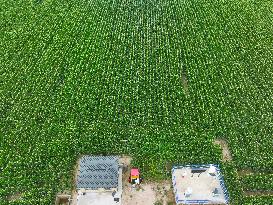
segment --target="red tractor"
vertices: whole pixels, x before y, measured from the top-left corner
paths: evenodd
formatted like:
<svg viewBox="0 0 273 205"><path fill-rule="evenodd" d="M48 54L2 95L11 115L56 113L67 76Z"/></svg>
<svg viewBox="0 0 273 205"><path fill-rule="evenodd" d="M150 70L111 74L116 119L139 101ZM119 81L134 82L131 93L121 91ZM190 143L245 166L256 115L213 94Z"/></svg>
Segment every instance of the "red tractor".
<svg viewBox="0 0 273 205"><path fill-rule="evenodd" d="M138 185L142 182L142 178L140 177L140 173L138 168L132 168L130 174L129 181L128 179L129 183L131 183L133 185Z"/></svg>

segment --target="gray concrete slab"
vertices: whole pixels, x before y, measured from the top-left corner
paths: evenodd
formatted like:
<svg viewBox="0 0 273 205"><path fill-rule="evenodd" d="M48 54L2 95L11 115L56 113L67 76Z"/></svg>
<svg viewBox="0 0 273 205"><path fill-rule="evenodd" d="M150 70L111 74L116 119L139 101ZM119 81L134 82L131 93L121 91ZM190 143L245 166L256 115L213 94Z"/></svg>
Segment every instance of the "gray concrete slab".
<svg viewBox="0 0 273 205"><path fill-rule="evenodd" d="M84 195L78 195L77 198L77 205L121 205L121 203L119 202L114 201L114 197L112 196L112 192L93 192L91 193L87 193Z"/></svg>

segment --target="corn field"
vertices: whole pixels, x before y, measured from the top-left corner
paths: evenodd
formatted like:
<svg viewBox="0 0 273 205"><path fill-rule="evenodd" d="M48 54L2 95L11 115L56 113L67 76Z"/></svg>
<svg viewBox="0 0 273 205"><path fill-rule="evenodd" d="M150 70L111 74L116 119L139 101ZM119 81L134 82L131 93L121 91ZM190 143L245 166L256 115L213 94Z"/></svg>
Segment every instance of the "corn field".
<svg viewBox="0 0 273 205"><path fill-rule="evenodd" d="M272 177L273 169L273 26L273 2L268 0L167 0L58 0L22 0L14 1L2 0L0 4L0 69L1 73L0 98L0 204L7 205L52 204L56 193L73 188L73 171L77 158L82 154L123 154L132 155L134 166L139 166L145 178L154 179L163 179L170 178L170 165L174 164L219 163L223 169L232 204L270 204L273 200L273 195L246 196L243 191L273 191ZM221 148L213 143L218 138L225 139L228 143L232 158L231 162L221 162ZM237 171L249 169L256 174L249 176L238 176ZM21 196L16 200L12 200L14 195Z"/></svg>

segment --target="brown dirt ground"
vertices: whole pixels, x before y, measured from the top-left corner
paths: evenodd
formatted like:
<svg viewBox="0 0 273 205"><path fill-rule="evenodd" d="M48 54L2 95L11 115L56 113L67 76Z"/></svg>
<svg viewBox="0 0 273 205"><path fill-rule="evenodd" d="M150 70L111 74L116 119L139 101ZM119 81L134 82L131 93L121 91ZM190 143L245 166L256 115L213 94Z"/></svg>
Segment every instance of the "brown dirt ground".
<svg viewBox="0 0 273 205"><path fill-rule="evenodd" d="M265 171L267 172L256 171L250 168L245 168L243 169L237 170L238 176L245 176L255 174L266 174L264 175L268 174L271 175L269 174L273 174L273 172L271 170Z"/></svg>
<svg viewBox="0 0 273 205"><path fill-rule="evenodd" d="M129 167L131 163L132 159L130 156L121 156L119 160L119 163L123 164L125 167Z"/></svg>
<svg viewBox="0 0 273 205"><path fill-rule="evenodd" d="M181 78L182 84L183 87L186 95L190 94L189 93L188 88L188 82L187 77L185 72L182 72Z"/></svg>
<svg viewBox="0 0 273 205"><path fill-rule="evenodd" d="M237 172L239 176L243 176L250 175L254 173L251 169L244 169L240 170L237 170Z"/></svg>
<svg viewBox="0 0 273 205"><path fill-rule="evenodd" d="M230 153L227 141L223 139L216 139L214 142L214 144L219 145L222 149L222 157L223 161L231 161L232 159L231 153Z"/></svg>
<svg viewBox="0 0 273 205"><path fill-rule="evenodd" d="M159 202L163 205L167 205L169 203L174 203L174 195L171 188L171 185L169 181L164 181L160 182L145 182L138 187L136 188L132 188L130 184L127 182L124 186L122 200L122 204L131 205L153 205L157 202Z"/></svg>
<svg viewBox="0 0 273 205"><path fill-rule="evenodd" d="M61 205L68 205L69 203L69 201L67 197L63 197L65 198L60 198L58 203L56 204Z"/></svg>
<svg viewBox="0 0 273 205"><path fill-rule="evenodd" d="M130 183L129 185L128 179L130 175L131 162L131 158L127 156L121 158L120 162L124 164L125 166L123 176L123 185L122 204L127 205L153 205L157 202L161 202L162 205L167 205L167 203L173 202L174 204L174 196L173 192L171 188L171 182L169 181L153 182L144 181L139 187L133 188L132 188Z"/></svg>
<svg viewBox="0 0 273 205"><path fill-rule="evenodd" d="M168 205L166 204L173 202L171 203L175 204L175 197L172 188L171 181L161 181L163 182L155 183L156 189L156 194L157 200L163 204L164 205Z"/></svg>
<svg viewBox="0 0 273 205"><path fill-rule="evenodd" d="M268 195L273 196L273 191L244 191L244 194L247 196L257 196Z"/></svg>
<svg viewBox="0 0 273 205"><path fill-rule="evenodd" d="M70 205L76 205L77 203L77 194L76 190L73 190L71 196L71 200Z"/></svg>
<svg viewBox="0 0 273 205"><path fill-rule="evenodd" d="M73 178L73 182L74 188L76 188L76 184L78 171L79 167L80 160L82 156L78 156L80 157L78 158L74 167Z"/></svg>
<svg viewBox="0 0 273 205"><path fill-rule="evenodd" d="M68 194L71 194L71 200L70 205L76 205L77 203L77 198L76 183L78 171L80 160L80 159L82 156L81 154L78 158L74 167L73 176L72 183L73 181L73 190Z"/></svg>
<svg viewBox="0 0 273 205"><path fill-rule="evenodd" d="M20 200L21 199L23 194L19 192L9 195L7 199L8 199L8 201L12 202L18 200Z"/></svg>

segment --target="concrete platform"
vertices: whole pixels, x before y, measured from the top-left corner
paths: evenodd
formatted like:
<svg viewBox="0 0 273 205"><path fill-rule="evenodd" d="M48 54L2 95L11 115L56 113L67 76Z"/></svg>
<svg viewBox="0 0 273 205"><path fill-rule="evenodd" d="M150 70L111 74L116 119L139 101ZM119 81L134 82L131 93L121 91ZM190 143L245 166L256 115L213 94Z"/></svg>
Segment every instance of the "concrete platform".
<svg viewBox="0 0 273 205"><path fill-rule="evenodd" d="M209 174L209 167L200 168L204 170L204 171L200 173L191 173L194 168L188 167L181 167L179 168L173 169L172 175L172 179L174 187L175 196L176 198L177 204L227 204L227 195L225 187L223 184L223 181L220 174L219 169L214 177ZM219 190L217 194L213 194L215 189ZM191 194L186 194L190 190Z"/></svg>
<svg viewBox="0 0 273 205"><path fill-rule="evenodd" d="M94 192L90 193L86 193L85 195L78 195L77 200L77 205L119 205L122 203L114 201L114 199L112 195L112 192L105 192L99 193L101 192Z"/></svg>

